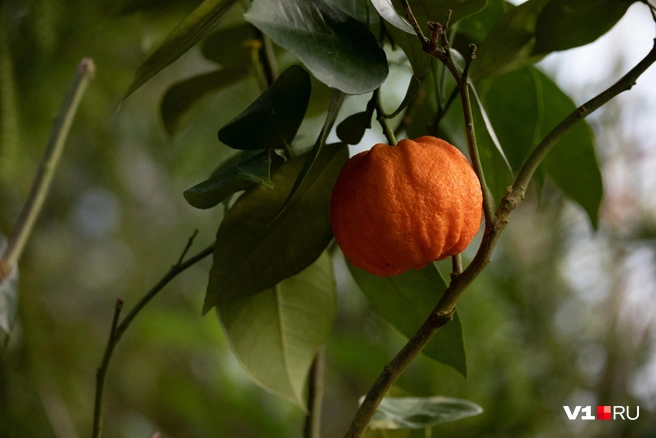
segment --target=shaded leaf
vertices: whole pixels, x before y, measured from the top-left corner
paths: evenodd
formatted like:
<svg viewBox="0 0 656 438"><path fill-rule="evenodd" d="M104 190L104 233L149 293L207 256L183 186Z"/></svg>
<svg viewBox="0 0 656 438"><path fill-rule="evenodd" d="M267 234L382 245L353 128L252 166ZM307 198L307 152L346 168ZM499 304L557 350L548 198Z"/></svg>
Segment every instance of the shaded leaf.
<svg viewBox="0 0 656 438"><path fill-rule="evenodd" d="M285 162L272 176L273 189L262 186L256 187L242 195L228 211L218 231L213 265L210 272L208 287L203 310L203 314L210 310L217 302L248 297L273 286L282 280L300 272L316 260L333 237L329 216L329 205L331 192L341 168L348 158L348 148L342 144L324 146L313 169L308 174L288 208L272 223L275 216L307 159L307 153Z"/></svg>
<svg viewBox="0 0 656 438"><path fill-rule="evenodd" d="M233 84L244 77L248 72L243 69L224 69L197 76L188 79L177 83L167 90L161 104L161 115L166 129L169 135L174 135L184 124L190 115L194 106L199 104L203 99L213 93Z"/></svg>
<svg viewBox="0 0 656 438"><path fill-rule="evenodd" d="M485 102L492 121L505 145L513 169L517 172L541 140L563 119L577 108L575 103L550 79L534 67L526 67L495 78L489 83L485 98ZM546 158L536 175L539 183L544 171L565 194L584 208L590 217L593 227L597 225L599 208L603 194L603 182L596 157L593 134L587 122L583 120L573 127L558 143Z"/></svg>
<svg viewBox="0 0 656 438"><path fill-rule="evenodd" d="M415 31L405 18L400 16L396 11L391 0L371 0L374 7L381 17L386 21L398 29L410 34L415 35Z"/></svg>
<svg viewBox="0 0 656 438"><path fill-rule="evenodd" d="M393 41L403 50L411 65L415 77L422 78L426 73L430 65L431 57L430 55L423 51L422 46L416 35L409 34L392 26L386 26L386 31Z"/></svg>
<svg viewBox="0 0 656 438"><path fill-rule="evenodd" d="M431 397L384 397L369 425L370 429L422 429L446 422L451 422L480 414L484 411L480 406L468 400L439 396Z"/></svg>
<svg viewBox="0 0 656 438"><path fill-rule="evenodd" d="M543 163L547 174L565 194L584 208L590 218L592 225L596 228L598 224L598 214L603 195L603 181L596 156L593 133L587 121L582 120L563 136L545 159ZM544 106L544 115L542 122L541 138L543 138L568 115L577 108L576 104L550 79L538 70L534 69L541 83L542 99Z"/></svg>
<svg viewBox="0 0 656 438"><path fill-rule="evenodd" d="M389 322L408 338L414 335L428 317L446 290L447 286L437 269L432 263L420 270L410 270L403 274L389 277L376 276L365 271L354 267L348 263L351 274L361 290L370 301L376 310ZM452 367L466 377L467 369L462 329L459 318L456 312L454 320L439 330L422 352L429 357Z"/></svg>
<svg viewBox="0 0 656 438"><path fill-rule="evenodd" d="M284 71L273 84L254 102L234 119L220 129L218 133L219 140L230 147L238 149L284 149L290 145L296 134L303 120L308 106L311 90L310 76L301 66L293 66Z"/></svg>
<svg viewBox="0 0 656 438"><path fill-rule="evenodd" d="M479 45L489 34L493 28L509 10L516 6L504 0L488 0L488 4L486 8L473 15L466 18L459 22L457 30L459 36L463 34L467 36L469 41ZM459 42L459 38L456 38L456 44ZM465 45L461 47L467 47L467 43Z"/></svg>
<svg viewBox="0 0 656 438"><path fill-rule="evenodd" d="M347 14L362 23L368 26L378 21L378 17L374 8L371 6L369 1L357 0L325 0L334 5Z"/></svg>
<svg viewBox="0 0 656 438"><path fill-rule="evenodd" d="M371 120L372 114L367 111L363 111L349 116L338 125L336 129L336 133L339 139L348 144L354 145L359 144L367 129L371 128Z"/></svg>
<svg viewBox="0 0 656 438"><path fill-rule="evenodd" d="M387 117L393 118L399 115L404 109L408 107L418 94L421 87L421 82L418 78L413 75L409 81L405 96L397 109Z"/></svg>
<svg viewBox="0 0 656 438"><path fill-rule="evenodd" d="M337 292L332 270L332 262L328 253L324 252L317 261L298 274L282 281L273 287L251 296L232 300L220 300L217 306L217 314L231 348L242 367L255 383L275 394L290 401L305 412L304 385L315 354L328 336L337 313Z"/></svg>
<svg viewBox="0 0 656 438"><path fill-rule="evenodd" d="M8 338L14 326L17 314L18 300L18 269L14 266L12 270L4 279L0 279L0 337L4 338ZM7 245L6 238L0 233L0 257L4 252ZM0 347L0 354L2 350Z"/></svg>
<svg viewBox="0 0 656 438"><path fill-rule="evenodd" d="M538 54L578 47L592 42L610 30L624 15L629 7L633 4L635 0L551 0L543 9L537 22L536 33L536 42L534 53Z"/></svg>
<svg viewBox="0 0 656 438"><path fill-rule="evenodd" d="M211 208L217 205L230 195L238 191L247 189L259 184L273 189L273 185L270 178L271 170L280 166L284 160L271 149L269 149L225 171L214 175L209 179L191 188L184 192L184 197L191 206L201 209Z"/></svg>
<svg viewBox="0 0 656 438"><path fill-rule="evenodd" d="M132 82L124 94L122 100L124 100L156 74L176 60L191 48L213 29L234 4L238 0L205 0L181 23L166 38L136 71Z"/></svg>
<svg viewBox="0 0 656 438"><path fill-rule="evenodd" d="M222 66L239 67L244 67L252 64L251 48L247 44L248 40L254 39L255 35L254 30L251 25L245 23L238 26L219 30L207 36L203 41L201 45L201 52L204 57Z"/></svg>
<svg viewBox="0 0 656 438"><path fill-rule="evenodd" d="M543 8L551 0L531 0L509 10L489 33L478 49L476 61L472 64L471 73L472 78L481 78L505 73L538 61L544 55L535 55L534 50L536 41L535 32L538 19Z"/></svg>
<svg viewBox="0 0 656 438"><path fill-rule="evenodd" d="M332 5L320 0L254 0L245 18L282 47L299 57L312 73L325 84L349 94L361 94L374 90L387 78L388 67L384 51L379 47L376 39L363 24Z"/></svg>
<svg viewBox="0 0 656 438"><path fill-rule="evenodd" d="M323 146L335 122L345 98L345 94L336 89L333 89L324 125L315 144L309 153L302 169L301 169L295 182L289 193L288 197L282 205L276 218L279 217L291 201L294 195L301 185L306 176L310 171L320 153Z"/></svg>

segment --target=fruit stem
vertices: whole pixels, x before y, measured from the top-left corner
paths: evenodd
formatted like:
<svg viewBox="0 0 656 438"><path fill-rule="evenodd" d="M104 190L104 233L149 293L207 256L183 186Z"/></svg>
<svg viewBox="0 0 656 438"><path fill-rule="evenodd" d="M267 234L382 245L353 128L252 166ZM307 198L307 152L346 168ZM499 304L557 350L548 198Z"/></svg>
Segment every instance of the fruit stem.
<svg viewBox="0 0 656 438"><path fill-rule="evenodd" d="M383 133L387 140L390 145L395 146L397 143L396 138L393 131L389 126L386 119L386 116L382 107L382 104L380 92L380 87L374 91L374 101L377 114L377 118L382 128Z"/></svg>

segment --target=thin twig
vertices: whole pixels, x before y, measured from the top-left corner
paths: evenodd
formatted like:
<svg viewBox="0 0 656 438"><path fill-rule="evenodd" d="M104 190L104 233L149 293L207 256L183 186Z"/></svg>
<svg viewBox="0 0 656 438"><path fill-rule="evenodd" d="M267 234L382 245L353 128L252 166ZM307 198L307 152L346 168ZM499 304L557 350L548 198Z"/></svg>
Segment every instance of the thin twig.
<svg viewBox="0 0 656 438"><path fill-rule="evenodd" d="M450 274L452 280L456 278L458 276L462 274L463 270L462 258L461 254L457 254L453 256L452 257L452 271L451 276Z"/></svg>
<svg viewBox="0 0 656 438"><path fill-rule="evenodd" d="M56 169L64 148L68 134L83 95L90 81L95 76L95 66L92 59L86 58L79 62L75 76L57 117L54 122L49 140L31 189L30 195L21 212L16 224L13 229L4 253L0 259L0 280L4 279L12 270L20 258L38 218L47 195Z"/></svg>
<svg viewBox="0 0 656 438"><path fill-rule="evenodd" d="M407 19L413 28L421 43L423 47L430 43L429 42L423 33L413 13L409 4L408 5L408 0L400 0L405 10Z"/></svg>
<svg viewBox="0 0 656 438"><path fill-rule="evenodd" d="M172 266L166 275L160 279L156 285L148 291L122 321L118 324L119 314L124 302L119 299L117 302L115 313L109 337L101 365L98 369L96 385L96 393L94 411L94 416L92 438L99 438L102 436L103 418L103 397L106 373L114 350L119 341L134 319L145 306L151 300L172 280L184 271L213 253L215 244L211 245L185 261L183 260L191 246L197 234L197 229L189 239L181 256L176 264Z"/></svg>
<svg viewBox="0 0 656 438"><path fill-rule="evenodd" d="M474 259L462 274L453 279L440 301L421 327L396 356L385 368L371 388L357 412L344 438L357 438L362 437L372 417L387 391L410 363L430 341L437 330L452 319L456 303L461 295L489 262L490 257L499 238L508 223L510 214L523 201L527 185L535 171L549 151L553 148L560 138L577 123L619 94L632 88L639 76L656 61L656 38L654 46L646 57L611 87L579 107L550 132L538 146L521 169L514 183L496 211L494 223L487 225L481 244Z"/></svg>
<svg viewBox="0 0 656 438"><path fill-rule="evenodd" d="M103 408L104 402L103 397L107 368L117 341L117 328L120 314L124 304L123 300L117 298L114 313L108 339L101 364L97 370L96 381L96 390L94 412L94 423L92 437L100 437L102 434L103 420Z"/></svg>
<svg viewBox="0 0 656 438"><path fill-rule="evenodd" d="M317 353L314 360L309 374L308 409L308 414L306 418L304 434L304 438L320 438L321 424L321 415L323 395L323 386L325 359L325 347L322 346Z"/></svg>
<svg viewBox="0 0 656 438"><path fill-rule="evenodd" d="M382 128L384 134L389 144L393 146L397 144L397 142L393 131L388 125L382 105L381 97L380 92L380 88L377 88L374 92L373 98L377 114L377 118Z"/></svg>
<svg viewBox="0 0 656 438"><path fill-rule="evenodd" d="M467 58L465 66L462 75L462 80L467 82L468 78L469 70L472 62L476 57L477 46L476 45L472 43L473 44L469 44L469 57Z"/></svg>

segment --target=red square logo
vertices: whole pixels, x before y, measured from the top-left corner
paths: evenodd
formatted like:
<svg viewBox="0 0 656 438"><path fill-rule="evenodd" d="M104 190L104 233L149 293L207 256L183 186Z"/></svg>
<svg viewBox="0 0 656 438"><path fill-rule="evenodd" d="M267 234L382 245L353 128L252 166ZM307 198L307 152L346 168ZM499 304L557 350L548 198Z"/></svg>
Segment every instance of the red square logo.
<svg viewBox="0 0 656 438"><path fill-rule="evenodd" d="M611 420L611 406L598 406L597 409L597 414L596 419L599 420Z"/></svg>

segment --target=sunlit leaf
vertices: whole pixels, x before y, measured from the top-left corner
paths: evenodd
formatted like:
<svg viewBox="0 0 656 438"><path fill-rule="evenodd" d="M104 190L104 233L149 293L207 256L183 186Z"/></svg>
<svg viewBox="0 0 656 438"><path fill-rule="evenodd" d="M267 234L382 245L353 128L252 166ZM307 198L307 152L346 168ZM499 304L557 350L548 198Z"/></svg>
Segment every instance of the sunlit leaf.
<svg viewBox="0 0 656 438"><path fill-rule="evenodd" d="M10 273L4 278L0 280L0 337L4 338L9 336L13 328L16 319L18 303L18 270L15 266ZM4 253L7 243L6 238L0 233L0 256ZM2 349L0 349L1 354Z"/></svg>
<svg viewBox="0 0 656 438"><path fill-rule="evenodd" d="M505 73L538 61L544 55L534 55L536 40L535 33L538 19L543 8L551 0L530 0L509 10L493 28L478 49L476 61L472 64L471 73L472 78L481 78Z"/></svg>
<svg viewBox="0 0 656 438"><path fill-rule="evenodd" d="M624 15L629 7L636 0L551 0L543 9L537 22L536 33L536 42L534 53L547 53L552 51L565 50L591 43L611 29Z"/></svg>
<svg viewBox="0 0 656 438"><path fill-rule="evenodd" d="M123 101L151 78L180 57L196 44L216 26L223 17L238 0L205 0L180 24L140 66L135 73L133 80L123 96Z"/></svg>
<svg viewBox="0 0 656 438"><path fill-rule="evenodd" d="M301 155L284 163L272 176L273 189L263 186L256 187L242 195L228 211L218 231L213 263L203 310L204 315L219 301L248 297L273 286L282 280L300 272L316 260L333 237L329 216L329 205L331 192L341 168L348 158L348 150L345 144L325 145L288 208L276 220L272 222L307 159L308 154Z"/></svg>
<svg viewBox="0 0 656 438"><path fill-rule="evenodd" d="M278 216L284 211L292 200L296 192L300 187L306 176L310 171L318 157L333 126L343 103L345 96L340 90L333 89L327 114L323 127L315 144L309 153L302 169L301 169L295 182L289 193L288 197L282 205L279 211Z"/></svg>
<svg viewBox="0 0 656 438"><path fill-rule="evenodd" d="M247 70L243 69L224 69L197 76L188 79L177 83L167 90L161 104L161 116L168 134L173 135L182 127L192 111L193 107L201 103L204 98L208 97L213 93L233 84L242 78L247 74Z"/></svg>
<svg viewBox="0 0 656 438"><path fill-rule="evenodd" d="M479 405L467 400L438 396L431 397L385 397L381 402L369 426L372 429L421 429L443 423L456 421L465 418L481 414L483 410Z"/></svg>
<svg viewBox="0 0 656 438"><path fill-rule="evenodd" d="M305 411L304 394L304 385L315 354L327 338L337 313L337 292L333 276L331 257L325 251L317 261L298 274L288 278L271 288L248 297L231 300L220 300L217 306L217 313L231 348L242 367L254 382L271 392L292 402L301 409Z"/></svg>
<svg viewBox="0 0 656 438"><path fill-rule="evenodd" d="M219 140L228 146L238 149L284 149L291 144L303 120L308 106L311 90L310 76L301 66L292 66L282 73L274 83L254 102L234 119L220 129L218 133Z"/></svg>
<svg viewBox="0 0 656 438"><path fill-rule="evenodd" d="M350 272L361 290L371 302L375 309L389 322L407 337L411 337L419 328L428 317L437 304L447 287L445 282L436 268L432 263L420 270L410 270L401 275L386 277L377 276L360 269L354 267L349 263ZM430 342L422 351L427 356L452 367L466 377L467 373L467 368L462 329L457 312L454 319L438 331Z"/></svg>
<svg viewBox="0 0 656 438"><path fill-rule="evenodd" d="M269 149L223 172L214 175L209 179L185 191L184 196L188 203L194 207L204 209L216 206L228 196L238 191L247 189L258 184L273 188L270 177L271 171L282 164L283 159L271 149Z"/></svg>
<svg viewBox="0 0 656 438"><path fill-rule="evenodd" d="M314 75L328 86L338 89L348 94L361 94L374 90L387 78L388 68L385 53L378 45L376 39L364 25L332 5L321 0L254 0L245 18L282 47L298 56Z"/></svg>

